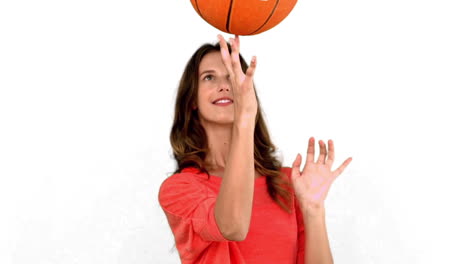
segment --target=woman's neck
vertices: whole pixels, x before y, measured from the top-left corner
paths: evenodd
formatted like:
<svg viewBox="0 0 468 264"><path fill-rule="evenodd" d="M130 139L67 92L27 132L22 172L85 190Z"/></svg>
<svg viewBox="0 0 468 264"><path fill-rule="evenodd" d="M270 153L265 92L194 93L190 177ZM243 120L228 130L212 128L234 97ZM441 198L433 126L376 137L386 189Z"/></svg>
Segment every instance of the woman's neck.
<svg viewBox="0 0 468 264"><path fill-rule="evenodd" d="M204 126L208 141L208 151L207 155L205 159L205 163L209 171L210 170L224 170L227 160L229 153L230 146L232 133L232 126L228 125L209 125L205 124Z"/></svg>
<svg viewBox="0 0 468 264"><path fill-rule="evenodd" d="M205 132L207 136L208 142L208 152L204 160L207 171L212 175L223 177L229 153L231 141L232 131L232 126L227 125L227 126L216 125L216 126L204 124ZM257 170L255 173L255 178L261 177Z"/></svg>

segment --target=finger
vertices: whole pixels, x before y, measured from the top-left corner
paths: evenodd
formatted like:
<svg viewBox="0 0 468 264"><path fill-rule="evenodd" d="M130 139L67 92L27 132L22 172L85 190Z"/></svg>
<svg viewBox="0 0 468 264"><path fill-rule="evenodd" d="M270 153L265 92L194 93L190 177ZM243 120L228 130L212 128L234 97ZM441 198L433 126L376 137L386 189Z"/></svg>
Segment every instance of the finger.
<svg viewBox="0 0 468 264"><path fill-rule="evenodd" d="M231 55L232 67L234 72L238 77L243 75L243 73L240 60L240 43L239 38L236 34L236 39L234 39L230 38L231 49L232 49Z"/></svg>
<svg viewBox="0 0 468 264"><path fill-rule="evenodd" d="M307 153L306 164L313 163L314 163L315 155L315 141L314 137L312 137L310 138L309 139Z"/></svg>
<svg viewBox="0 0 468 264"><path fill-rule="evenodd" d="M320 153L317 163L320 164L325 164L325 158L327 154L327 152L325 144L322 140L319 140L320 149Z"/></svg>
<svg viewBox="0 0 468 264"><path fill-rule="evenodd" d="M227 44L224 38L219 34L218 35L218 39L220 44L221 50L221 54L223 62L230 76L234 76L233 75L232 63L231 58Z"/></svg>
<svg viewBox="0 0 468 264"><path fill-rule="evenodd" d="M328 143L328 157L325 163L331 168L333 164L335 156L335 153L334 144L332 140L329 140Z"/></svg>
<svg viewBox="0 0 468 264"><path fill-rule="evenodd" d="M253 80L253 78L257 64L257 60L256 56L253 56L249 67L246 72L245 82L247 83L251 83Z"/></svg>
<svg viewBox="0 0 468 264"><path fill-rule="evenodd" d="M352 160L351 156L350 158L349 158L343 162L343 163L338 169L333 172L334 176L332 177L335 179L339 176L350 163Z"/></svg>
<svg viewBox="0 0 468 264"><path fill-rule="evenodd" d="M300 167L301 161L302 159L300 154L298 154L292 165L291 177L293 180L300 176Z"/></svg>

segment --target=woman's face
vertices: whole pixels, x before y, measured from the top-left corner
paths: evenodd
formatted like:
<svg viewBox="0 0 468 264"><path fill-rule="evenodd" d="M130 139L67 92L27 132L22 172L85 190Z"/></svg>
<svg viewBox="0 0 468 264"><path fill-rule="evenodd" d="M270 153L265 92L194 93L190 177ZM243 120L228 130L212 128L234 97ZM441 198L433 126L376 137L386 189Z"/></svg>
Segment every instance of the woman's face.
<svg viewBox="0 0 468 264"><path fill-rule="evenodd" d="M231 85L226 67L224 66L220 52L210 52L204 56L199 66L197 105L201 123L206 129L206 124L210 123L221 124L232 124L234 119L234 109Z"/></svg>

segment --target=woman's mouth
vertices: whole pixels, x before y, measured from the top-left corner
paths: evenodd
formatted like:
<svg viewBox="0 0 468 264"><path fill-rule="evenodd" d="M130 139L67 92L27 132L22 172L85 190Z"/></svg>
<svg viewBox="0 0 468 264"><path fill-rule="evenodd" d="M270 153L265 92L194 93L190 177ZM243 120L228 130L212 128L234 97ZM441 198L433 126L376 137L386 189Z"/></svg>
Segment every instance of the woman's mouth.
<svg viewBox="0 0 468 264"><path fill-rule="evenodd" d="M232 100L226 99L220 99L222 100L218 100L214 102L215 105L220 106L227 106L232 104L233 102Z"/></svg>

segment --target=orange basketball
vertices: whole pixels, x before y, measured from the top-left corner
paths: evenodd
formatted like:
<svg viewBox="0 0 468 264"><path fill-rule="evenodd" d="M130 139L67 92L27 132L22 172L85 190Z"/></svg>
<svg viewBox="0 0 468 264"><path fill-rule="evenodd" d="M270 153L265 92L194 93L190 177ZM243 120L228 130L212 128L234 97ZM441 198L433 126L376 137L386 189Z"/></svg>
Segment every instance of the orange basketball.
<svg viewBox="0 0 468 264"><path fill-rule="evenodd" d="M232 34L241 35L253 35L261 33L274 27L287 17L296 4L297 0L221 0L191 0L192 5L198 14L207 22L221 31Z"/></svg>

